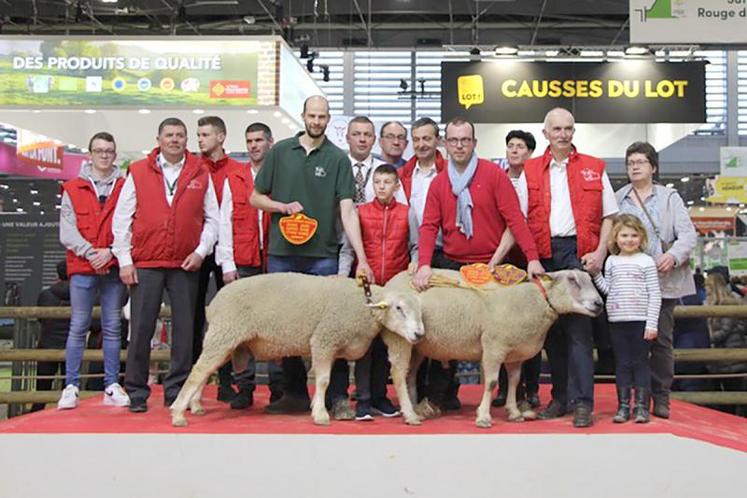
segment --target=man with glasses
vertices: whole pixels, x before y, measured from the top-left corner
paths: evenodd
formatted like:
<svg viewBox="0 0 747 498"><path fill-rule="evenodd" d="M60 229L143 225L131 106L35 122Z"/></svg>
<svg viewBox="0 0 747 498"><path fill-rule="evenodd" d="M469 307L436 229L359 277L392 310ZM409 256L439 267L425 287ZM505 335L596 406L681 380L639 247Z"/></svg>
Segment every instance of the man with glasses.
<svg viewBox="0 0 747 498"><path fill-rule="evenodd" d="M549 271L569 269L584 269L592 273L600 271L607 254L606 244L611 228L611 217L619 211L603 160L577 152L572 142L575 130L575 120L567 109L555 108L548 112L545 118L543 134L550 143L543 156L527 160L524 166L523 185L518 190L529 206L527 221L535 241L543 266ZM564 416L571 407L574 415L573 423L576 428L593 426L594 366L592 353L593 331L591 318L573 314L560 317L548 334L545 345L552 373L552 400L546 409L539 414L539 419L549 419Z"/></svg>
<svg viewBox="0 0 747 498"><path fill-rule="evenodd" d="M117 262L111 249L112 241L112 216L124 182L119 168L115 165L116 155L116 145L113 136L106 132L98 132L89 140L90 162L84 164L78 178L67 181L63 186L60 221L60 240L67 250L67 272L70 282L70 303L72 310L69 332L66 343L66 386L58 403L58 409L71 409L78 406L80 380L79 373L87 334L91 324L93 308L98 295L101 307L102 343L104 359L104 404L112 406L129 406L130 400L119 383L121 337L120 333L122 297L125 289L118 277Z"/></svg>
<svg viewBox="0 0 747 498"><path fill-rule="evenodd" d="M419 268L413 279L415 287L422 291L428 288L433 267L458 270L462 265L476 263L487 263L492 260L501 261L511 247L514 237L529 262L527 270L530 277L544 273L533 239L520 208L516 193L507 175L488 160L479 159L475 153L477 141L474 135L474 124L462 118L454 118L446 126L446 146L449 156L447 168L444 173L437 175L431 186L426 204L419 236ZM447 400L447 392L452 385L455 363L451 362L449 372L444 371L438 362L431 362L427 395L430 401L442 408ZM440 230L443 235L443 252L434 252L437 234ZM509 227L513 237L506 234Z"/></svg>
<svg viewBox="0 0 747 498"><path fill-rule="evenodd" d="M391 164L398 169L405 165L407 161L402 156L408 144L407 135L407 131L400 121L390 121L385 123L380 130L379 144L381 149L381 154L375 157L386 163Z"/></svg>

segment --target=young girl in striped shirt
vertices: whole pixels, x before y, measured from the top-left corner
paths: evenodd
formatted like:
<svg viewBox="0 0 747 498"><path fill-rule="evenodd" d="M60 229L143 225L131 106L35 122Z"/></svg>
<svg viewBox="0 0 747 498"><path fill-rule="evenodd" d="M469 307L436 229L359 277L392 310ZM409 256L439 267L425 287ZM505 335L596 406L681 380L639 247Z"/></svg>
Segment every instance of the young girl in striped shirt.
<svg viewBox="0 0 747 498"><path fill-rule="evenodd" d="M649 423L649 412L651 377L648 359L651 341L657 337L658 316L661 303L661 295L655 261L641 250L648 243L646 231L642 223L636 216L624 214L618 216L613 225L608 244L611 254L604 264L604 274L598 273L593 280L601 292L607 296L606 308L616 365L616 382L618 398L618 410L612 420L616 423L627 422L631 416L631 388L635 387L635 400L633 416L636 423Z"/></svg>

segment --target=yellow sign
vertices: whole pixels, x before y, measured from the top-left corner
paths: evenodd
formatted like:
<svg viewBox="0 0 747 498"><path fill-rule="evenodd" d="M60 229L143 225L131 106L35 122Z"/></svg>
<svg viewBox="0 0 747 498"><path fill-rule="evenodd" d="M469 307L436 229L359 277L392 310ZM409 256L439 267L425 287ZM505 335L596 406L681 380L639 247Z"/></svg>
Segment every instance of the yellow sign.
<svg viewBox="0 0 747 498"><path fill-rule="evenodd" d="M484 103L484 92L483 79L481 75L469 75L467 76L459 76L457 82L459 103L464 106L468 110L472 105Z"/></svg>
<svg viewBox="0 0 747 498"><path fill-rule="evenodd" d="M747 177L732 177L718 176L713 180L707 180L706 187L708 194L706 201L716 203L733 203L731 204L747 203Z"/></svg>

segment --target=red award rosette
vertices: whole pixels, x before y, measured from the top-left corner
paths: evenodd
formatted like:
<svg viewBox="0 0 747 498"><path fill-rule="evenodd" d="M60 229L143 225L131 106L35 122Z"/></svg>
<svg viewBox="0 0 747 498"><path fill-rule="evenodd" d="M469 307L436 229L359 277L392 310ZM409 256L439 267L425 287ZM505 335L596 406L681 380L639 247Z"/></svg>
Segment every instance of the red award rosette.
<svg viewBox="0 0 747 498"><path fill-rule="evenodd" d="M296 245L302 245L309 241L314 235L318 226L318 221L301 213L281 217L279 221L279 228L282 235L289 243Z"/></svg>

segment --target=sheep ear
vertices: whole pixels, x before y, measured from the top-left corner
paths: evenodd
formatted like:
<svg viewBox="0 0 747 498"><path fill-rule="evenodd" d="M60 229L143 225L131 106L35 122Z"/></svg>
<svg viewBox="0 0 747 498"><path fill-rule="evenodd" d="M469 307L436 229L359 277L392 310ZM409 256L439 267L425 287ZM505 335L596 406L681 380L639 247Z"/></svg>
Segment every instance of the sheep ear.
<svg viewBox="0 0 747 498"><path fill-rule="evenodd" d="M377 303L370 303L366 305L370 308L388 309L389 305L386 301L385 301L381 301Z"/></svg>

